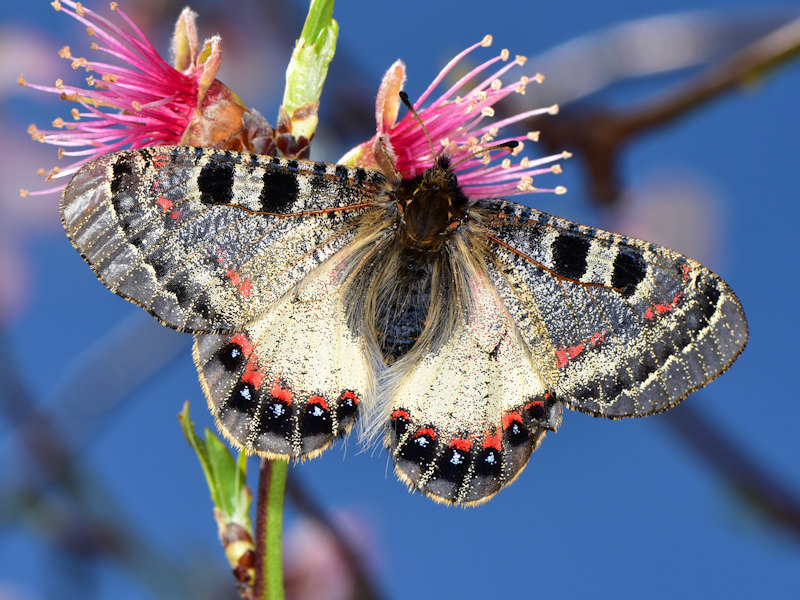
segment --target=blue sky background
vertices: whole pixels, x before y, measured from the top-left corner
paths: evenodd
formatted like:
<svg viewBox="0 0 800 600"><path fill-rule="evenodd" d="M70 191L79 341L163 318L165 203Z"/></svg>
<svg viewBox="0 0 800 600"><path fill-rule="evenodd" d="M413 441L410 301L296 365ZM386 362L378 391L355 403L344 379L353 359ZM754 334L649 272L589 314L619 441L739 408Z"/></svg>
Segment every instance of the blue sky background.
<svg viewBox="0 0 800 600"><path fill-rule="evenodd" d="M615 422L567 412L559 434L549 435L518 480L483 507L450 509L408 492L394 476L385 452L361 452L353 439L293 471L327 512L348 523L366 553L365 564L386 597L645 598L797 598L800 569L800 540L760 515L681 439L669 415ZM33 170L53 163L53 149L31 143L24 130L30 121L43 125L67 111L55 99L14 85L20 71L31 81L50 83L70 70L54 56L64 43L83 55L86 42L82 27L38 1L6 4L0 13L0 107L3 134L0 167L0 282L6 370L15 371L30 397L59 424L59 432L79 449L78 460L97 510L110 512L171 563L189 567L195 597L227 579L203 476L175 418L187 399L197 425L213 427L190 356L189 337L162 329L143 312L104 290L59 229L56 195L18 198L19 187L38 189ZM752 334L746 351L727 373L685 402L734 442L745 457L800 496L800 396L797 383L798 336L798 160L800 61L634 142L620 158L626 198L614 211L597 209L588 197L577 159L564 164L567 196L535 195L521 200L544 211L662 243L693 256L722 275L740 297ZM371 112L353 112L347 131L325 124L358 94L374 94L383 72L398 56L408 65L408 92L414 98L456 52L492 32L496 47L529 56L530 73L543 70L556 90L578 74L546 71L535 59L558 45L632 20L696 9L756 26L765 18L797 15L798 5L759 6L745 0L668 1L653 5L629 0L495 3L473 1L372 3L339 1L334 12L340 26L339 49L322 102L322 124L312 156L329 161L372 134ZM48 516L20 508L17 490L35 480L18 428L0 415L0 599L190 597L181 583L144 584L111 560L87 562L77 553L60 551L49 540L70 521L68 509ZM283 88L282 72L303 18L303 3L230 0L223 4L197 3L201 36L221 31L225 45L220 79L272 120ZM631 105L679 83L691 70L615 86L584 100L588 104ZM122 4L166 55L172 23L183 5L127 1ZM18 401L8 376L0 384L7 405ZM302 525L290 508L287 529L293 538ZM59 506L59 488L50 482L44 494Z"/></svg>

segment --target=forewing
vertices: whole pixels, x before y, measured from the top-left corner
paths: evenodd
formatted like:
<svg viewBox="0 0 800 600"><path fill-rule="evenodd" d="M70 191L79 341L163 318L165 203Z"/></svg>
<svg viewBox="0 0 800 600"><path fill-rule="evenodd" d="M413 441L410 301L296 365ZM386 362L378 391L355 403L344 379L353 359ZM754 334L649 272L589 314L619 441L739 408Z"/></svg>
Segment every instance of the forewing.
<svg viewBox="0 0 800 600"><path fill-rule="evenodd" d="M195 335L194 357L209 406L222 432L235 445L267 457L305 458L317 455L329 446L333 440L349 431L355 422L361 401L371 391L372 375L364 355L362 342L352 334L346 322L340 275L348 253L346 249L314 271L297 290L287 295L235 334Z"/></svg>
<svg viewBox="0 0 800 600"><path fill-rule="evenodd" d="M352 240L354 219L369 206L386 183L379 174L332 164L293 160L187 146L165 146L126 151L98 158L81 169L66 187L60 208L67 235L103 283L114 292L144 308L163 323L180 330L201 333L237 329L263 312L314 268Z"/></svg>
<svg viewBox="0 0 800 600"><path fill-rule="evenodd" d="M416 351L391 367L388 378L389 392L393 400L390 417L389 443L394 459L398 476L409 485L438 501L446 503L477 504L488 499L517 476L548 429L556 429L561 420L561 404L547 387L502 303L484 274L477 268L466 275L469 297L463 317L445 344L418 359ZM456 302L462 294L450 294L450 301Z"/></svg>
<svg viewBox="0 0 800 600"><path fill-rule="evenodd" d="M723 280L702 265L674 251L642 241L576 224L503 200L484 200L477 204L491 244L489 274L542 371L567 406L605 417L641 416L665 410L727 369L743 349L748 337L746 319L736 296Z"/></svg>

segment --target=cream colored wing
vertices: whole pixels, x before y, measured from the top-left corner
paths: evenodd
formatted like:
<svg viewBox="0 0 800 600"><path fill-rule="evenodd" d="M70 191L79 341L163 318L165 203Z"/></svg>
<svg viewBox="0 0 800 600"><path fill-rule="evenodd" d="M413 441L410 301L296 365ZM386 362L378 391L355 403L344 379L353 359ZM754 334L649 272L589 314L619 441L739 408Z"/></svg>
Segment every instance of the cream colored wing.
<svg viewBox="0 0 800 600"><path fill-rule="evenodd" d="M393 400L387 444L391 447L398 476L410 486L443 503L477 504L488 499L518 475L548 429L555 430L561 422L562 405L548 388L503 305L485 275L476 270L466 277L470 291L469 309L446 343L420 360L413 356L401 360L389 370L388 382Z"/></svg>
<svg viewBox="0 0 800 600"><path fill-rule="evenodd" d="M200 378L211 410L221 431L234 445L270 458L310 458L324 451L335 438L348 432L355 422L361 401L369 394L373 378L359 339L354 337L347 325L343 308L341 273L346 255L344 251L319 267L298 289L287 295L235 334L195 336L194 355Z"/></svg>

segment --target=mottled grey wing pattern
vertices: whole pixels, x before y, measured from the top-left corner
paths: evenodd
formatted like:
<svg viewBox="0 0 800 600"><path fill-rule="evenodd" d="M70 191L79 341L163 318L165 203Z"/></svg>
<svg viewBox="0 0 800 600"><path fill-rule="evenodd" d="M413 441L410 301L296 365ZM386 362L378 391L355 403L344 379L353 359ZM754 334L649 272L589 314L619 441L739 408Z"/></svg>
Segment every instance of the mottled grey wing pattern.
<svg viewBox="0 0 800 600"><path fill-rule="evenodd" d="M737 298L724 281L702 265L674 251L650 243L587 227L506 201L486 200L477 203L490 241L489 275L547 380L567 407L606 417L641 416L663 411L725 371L743 350L748 336L746 320Z"/></svg>
<svg viewBox="0 0 800 600"><path fill-rule="evenodd" d="M388 184L379 173L325 163L292 160L197 147L167 146L119 152L93 161L79 171L65 189L61 206L62 219L70 240L108 288L147 310L164 324L183 331L206 333L236 330L268 308L312 270L352 240L354 220Z"/></svg>

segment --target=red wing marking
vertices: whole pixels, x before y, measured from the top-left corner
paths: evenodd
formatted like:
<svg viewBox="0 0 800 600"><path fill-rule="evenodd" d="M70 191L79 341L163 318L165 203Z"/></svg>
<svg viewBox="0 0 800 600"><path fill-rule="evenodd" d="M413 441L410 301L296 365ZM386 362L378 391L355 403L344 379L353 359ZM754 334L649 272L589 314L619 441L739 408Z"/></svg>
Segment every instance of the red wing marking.
<svg viewBox="0 0 800 600"><path fill-rule="evenodd" d="M253 351L254 347L252 343L246 335L242 333L238 333L231 338L230 342L237 345L241 348L242 352L246 358L249 358Z"/></svg>
<svg viewBox="0 0 800 600"><path fill-rule="evenodd" d="M473 443L471 439L456 438L451 441L449 445L451 447L456 448L465 452L470 452L472 448Z"/></svg>
<svg viewBox="0 0 800 600"><path fill-rule="evenodd" d="M604 342L607 331L604 330L600 332L596 332L589 338L588 342L582 342L578 345L560 348L556 350L556 364L557 368L562 368L566 366L569 361L576 358L588 348L593 348Z"/></svg>
<svg viewBox="0 0 800 600"><path fill-rule="evenodd" d="M277 382L272 384L270 391L272 397L278 400L287 404L287 405L291 404L293 395L291 390L282 387Z"/></svg>
<svg viewBox="0 0 800 600"><path fill-rule="evenodd" d="M681 290L673 299L671 303L661 304L663 303L654 304L647 308L643 315L645 319L653 319L657 314L659 315L670 312L675 308L676 308L683 294Z"/></svg>
<svg viewBox="0 0 800 600"><path fill-rule="evenodd" d="M544 402L541 400L536 400L532 401L524 406L525 410L530 410L532 407L537 406L543 406Z"/></svg>
<svg viewBox="0 0 800 600"><path fill-rule="evenodd" d="M341 399L347 399L352 400L355 404L359 404L360 402L359 398L358 398L354 392L350 391L346 391L346 392L342 394ZM404 417L408 418L408 414L406 412ZM405 411L400 411L403 412ZM394 413L393 416L394 418Z"/></svg>
<svg viewBox="0 0 800 600"><path fill-rule="evenodd" d="M320 406L324 410L330 412L329 407L324 397L317 395L313 395L308 399L308 404L316 404Z"/></svg>
<svg viewBox="0 0 800 600"><path fill-rule="evenodd" d="M502 451L501 440L499 434L496 434L485 437L482 444L483 449L489 448L493 448L498 451Z"/></svg>
<svg viewBox="0 0 800 600"><path fill-rule="evenodd" d="M435 439L437 436L436 432L431 428L420 428L416 432L414 437L420 437L426 435L430 437L431 439Z"/></svg>
<svg viewBox="0 0 800 600"><path fill-rule="evenodd" d="M593 347L597 346L600 343L605 341L605 334L607 333L605 330L601 332L596 332L590 337L589 344Z"/></svg>
<svg viewBox="0 0 800 600"><path fill-rule="evenodd" d="M556 356L557 368L562 368L566 366L570 359L574 359L584 351L584 344L582 343L576 346L562 348L556 351Z"/></svg>
<svg viewBox="0 0 800 600"><path fill-rule="evenodd" d="M256 389L260 389L261 386L266 376L266 374L258 368L254 359L250 359L246 365L245 370L242 376L242 381L251 385Z"/></svg>
<svg viewBox="0 0 800 600"><path fill-rule="evenodd" d="M523 423L521 412L510 412L512 413L507 413L502 416L502 427L505 431L513 422Z"/></svg>
<svg viewBox="0 0 800 600"><path fill-rule="evenodd" d="M252 288L252 281L248 278L242 279L242 278L235 269L231 268L224 275L229 278L233 286L236 287L240 295L245 298L249 296Z"/></svg>
<svg viewBox="0 0 800 600"><path fill-rule="evenodd" d="M165 213L171 209L172 209L173 205L172 201L163 197L161 197L155 202L163 209L161 210Z"/></svg>

